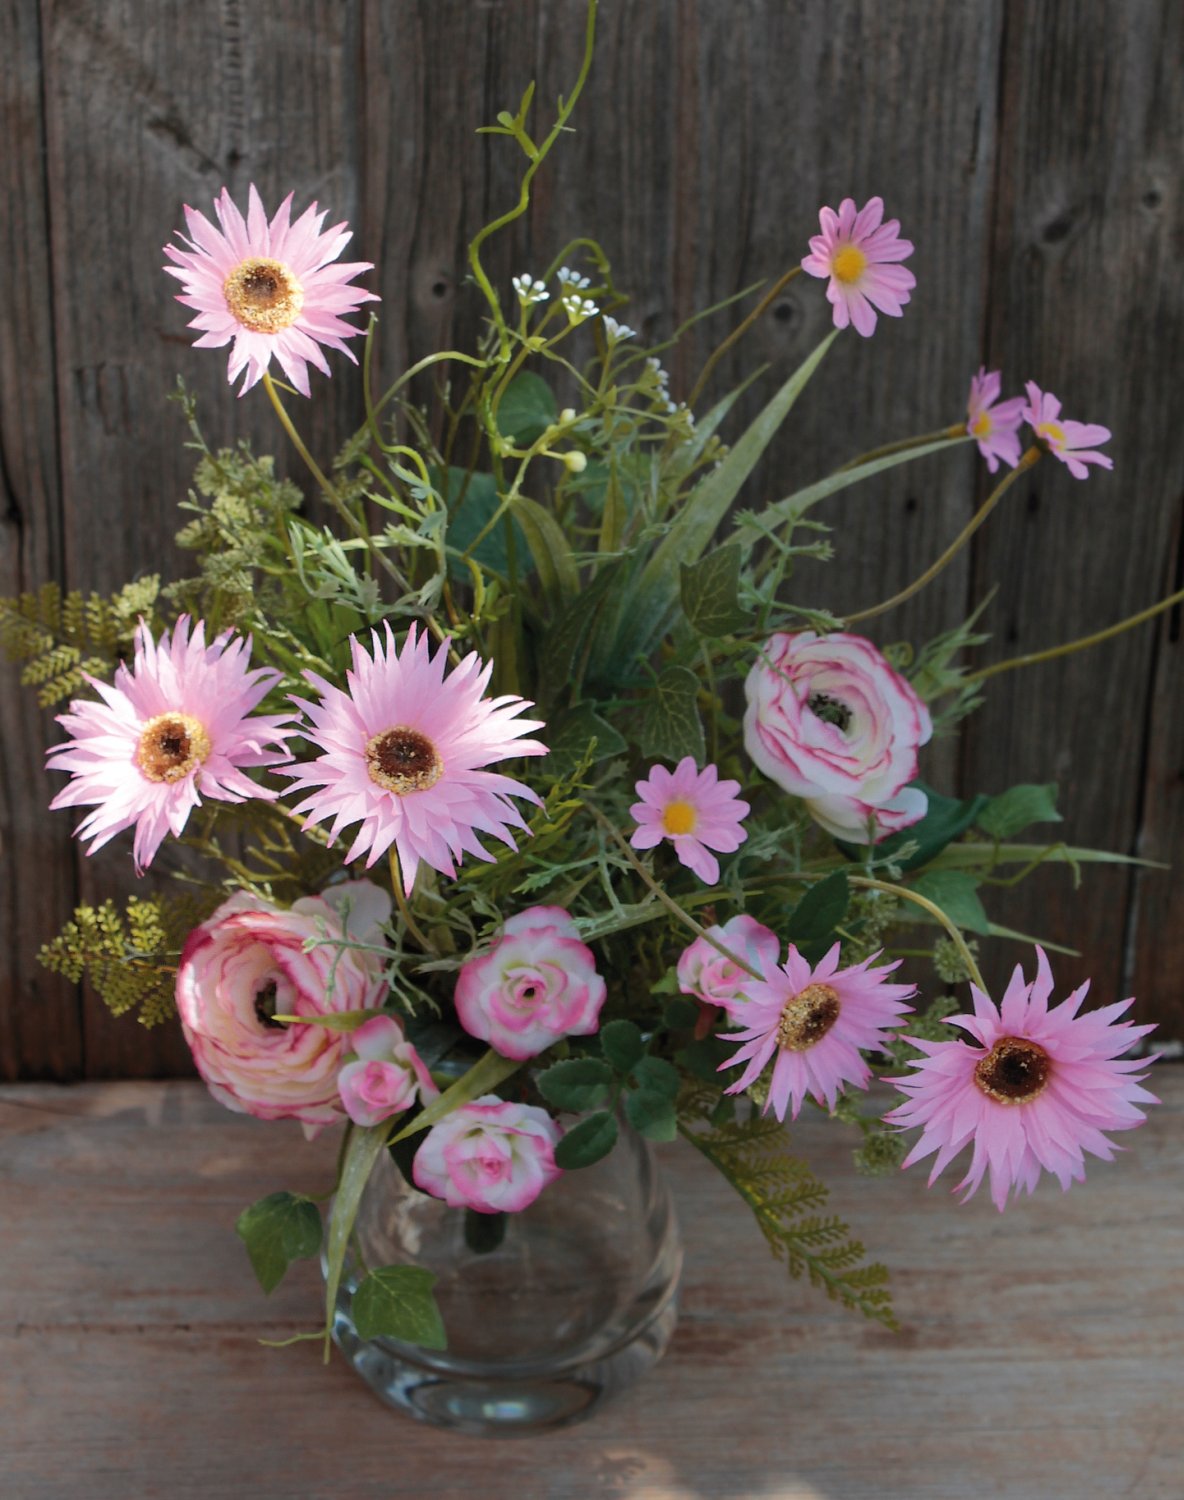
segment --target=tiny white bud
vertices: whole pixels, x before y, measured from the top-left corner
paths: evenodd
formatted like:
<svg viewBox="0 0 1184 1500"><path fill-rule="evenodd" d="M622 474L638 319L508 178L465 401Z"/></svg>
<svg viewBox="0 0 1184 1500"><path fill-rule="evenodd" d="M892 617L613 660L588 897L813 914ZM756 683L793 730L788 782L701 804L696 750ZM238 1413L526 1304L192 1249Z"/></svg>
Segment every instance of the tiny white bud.
<svg viewBox="0 0 1184 1500"><path fill-rule="evenodd" d="M587 459L585 454L578 450L570 450L563 455L563 462L570 473L577 474L584 472L587 466Z"/></svg>

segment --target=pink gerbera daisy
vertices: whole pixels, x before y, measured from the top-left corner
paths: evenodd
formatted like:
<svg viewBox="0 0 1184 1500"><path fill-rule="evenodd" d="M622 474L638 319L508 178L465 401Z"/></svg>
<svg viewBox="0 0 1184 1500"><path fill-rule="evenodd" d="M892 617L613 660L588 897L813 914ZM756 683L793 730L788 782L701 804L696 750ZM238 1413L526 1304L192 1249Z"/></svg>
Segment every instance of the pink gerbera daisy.
<svg viewBox="0 0 1184 1500"><path fill-rule="evenodd" d="M1034 382L1028 381L1025 387L1028 399L1022 415L1053 455L1067 466L1072 476L1081 480L1088 478L1088 464L1095 464L1109 470L1113 468L1113 459L1090 446L1110 440L1112 433L1104 426L1061 419L1061 401L1051 393L1043 392Z"/></svg>
<svg viewBox="0 0 1184 1500"><path fill-rule="evenodd" d="M949 1018L969 1033L975 1041L911 1041L926 1056L911 1063L915 1074L891 1080L909 1097L884 1117L901 1128L922 1125L923 1133L905 1160L904 1167L936 1152L930 1185L963 1146L974 1144L969 1171L955 1189L971 1197L989 1167L991 1199L1003 1211L1011 1188L1033 1190L1043 1168L1056 1175L1063 1189L1084 1177L1084 1151L1110 1161L1115 1149L1102 1132L1134 1128L1146 1119L1138 1104L1159 1102L1140 1085L1148 1060L1119 1056L1154 1028L1117 1021L1133 1002L1131 998L1082 1015L1077 1013L1089 987L1088 981L1057 1006L1047 1008L1054 982L1044 952L1037 946L1037 978L1029 986L1017 965L999 1009L973 984L974 1014Z"/></svg>
<svg viewBox="0 0 1184 1500"><path fill-rule="evenodd" d="M543 725L516 716L531 705L520 697L482 698L493 668L470 652L447 677L444 645L432 657L427 638L412 625L400 654L388 622L385 643L372 631L372 657L355 638L346 693L309 671L304 676L322 694L320 705L297 699L312 723L303 733L325 752L317 759L283 772L310 795L294 809L314 823L332 818L331 841L347 826L361 825L345 859L349 862L365 853L369 867L395 844L406 891L411 892L420 860L450 877L464 852L492 861L477 835L489 834L516 849L510 826L527 828L511 796L539 804L539 797L521 782L481 768L506 757L547 754L543 743L518 737Z"/></svg>
<svg viewBox="0 0 1184 1500"><path fill-rule="evenodd" d="M698 772L693 756L686 756L672 772L660 765L653 766L647 778L634 784L640 800L629 808L638 825L629 842L639 850L654 847L665 837L671 841L679 861L710 885L719 879L719 862L709 850L733 853L748 836L741 824L751 807L736 795L741 788L736 780L720 780L713 764Z"/></svg>
<svg viewBox="0 0 1184 1500"><path fill-rule="evenodd" d="M725 1091L733 1095L751 1086L775 1056L765 1109L782 1121L792 1101L792 1118L796 1118L807 1093L832 1110L845 1082L864 1089L872 1076L860 1050L886 1050L885 1038L911 1008L904 1002L916 993L915 986L887 982L887 976L900 966L898 961L873 969L875 954L852 968L838 969L840 946L837 942L813 969L791 943L787 960L767 981L745 981L744 1030L721 1034L722 1039L746 1044L721 1068L748 1064L742 1076Z"/></svg>
<svg viewBox="0 0 1184 1500"><path fill-rule="evenodd" d="M1026 403L1022 396L999 401L1001 390L1001 373L980 367L978 374L972 379L968 401L967 433L974 438L991 474L998 471L1000 458L1013 468L1019 463L1021 444L1018 434Z"/></svg>
<svg viewBox="0 0 1184 1500"><path fill-rule="evenodd" d="M841 329L853 324L859 334L870 337L877 323L875 308L890 316L900 316L916 282L912 273L898 264L913 254L914 244L899 237L899 220L882 223L883 200L875 196L858 212L853 199L843 199L837 214L829 206L819 210L822 233L809 239L811 253L801 261L802 268L812 276L829 279L826 295L832 306L835 327Z"/></svg>
<svg viewBox="0 0 1184 1500"><path fill-rule="evenodd" d="M274 766L290 759L285 746L291 715L249 715L281 676L271 669L249 669L251 642L224 632L207 647L203 621L189 634L189 618L182 615L156 644L143 621L136 631L133 669L120 665L111 686L88 676L103 702L76 700L58 719L73 739L48 751L48 768L72 772L72 780L53 800L50 807L95 806L78 827L77 836L91 839L91 854L123 829L135 824L134 857L138 873L149 865L167 832L180 836L191 810L205 796L234 803L255 797L271 800L278 796L245 776L242 768Z"/></svg>
<svg viewBox="0 0 1184 1500"><path fill-rule="evenodd" d="M185 292L176 299L198 313L189 326L203 331L196 347L222 347L234 339L227 372L231 383L246 370L240 396L260 380L274 354L294 387L309 396L308 363L327 375L331 373L320 346L336 348L354 360L344 341L362 332L341 318L377 295L347 283L373 265L363 262L332 265L352 236L343 223L321 232L326 213L313 204L294 224L290 222L292 193L283 201L269 225L257 190L251 185L246 221L224 188L214 204L221 230L195 209L184 207L189 237L181 236L186 249L167 244L163 250L175 264L163 268L181 281Z"/></svg>

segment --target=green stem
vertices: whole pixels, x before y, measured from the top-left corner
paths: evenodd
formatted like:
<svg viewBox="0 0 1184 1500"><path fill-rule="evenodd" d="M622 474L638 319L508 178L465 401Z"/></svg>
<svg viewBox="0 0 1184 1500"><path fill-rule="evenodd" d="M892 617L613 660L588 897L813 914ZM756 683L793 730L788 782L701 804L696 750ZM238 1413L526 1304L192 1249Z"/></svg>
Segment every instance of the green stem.
<svg viewBox="0 0 1184 1500"><path fill-rule="evenodd" d="M424 934L412 915L404 890L396 850L392 847L389 854L389 867L393 894L401 917L409 932L425 953L436 955L436 949Z"/></svg>
<svg viewBox="0 0 1184 1500"><path fill-rule="evenodd" d="M688 408L693 408L716 365L729 348L741 338L763 314L780 293L801 271L801 265L796 265L783 274L765 294L752 310L715 349L705 363L686 403Z"/></svg>
<svg viewBox="0 0 1184 1500"><path fill-rule="evenodd" d="M848 876L849 884L856 887L881 891L908 901L924 910L938 921L953 941L973 982L986 994L986 985L970 950L957 926L941 908L909 887L862 877Z"/></svg>
<svg viewBox="0 0 1184 1500"><path fill-rule="evenodd" d="M965 437L967 433L966 423L960 423L925 434L888 443L860 455L840 467L837 472L841 473L895 454L943 440Z"/></svg>

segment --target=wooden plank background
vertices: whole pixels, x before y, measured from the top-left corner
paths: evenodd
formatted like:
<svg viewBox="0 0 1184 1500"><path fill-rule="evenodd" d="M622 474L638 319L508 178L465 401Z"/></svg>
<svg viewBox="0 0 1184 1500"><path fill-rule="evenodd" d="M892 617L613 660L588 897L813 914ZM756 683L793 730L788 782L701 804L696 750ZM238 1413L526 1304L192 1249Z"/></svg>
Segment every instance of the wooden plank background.
<svg viewBox="0 0 1184 1500"><path fill-rule="evenodd" d="M917 292L902 321L883 320L873 341L841 340L753 483L752 500L769 501L874 443L957 420L977 364L1002 365L1009 392L1028 376L1063 395L1069 414L1111 426L1115 470L1080 485L1050 461L1020 483L977 542L923 596L871 627L876 640L922 639L954 624L995 584L984 662L1056 642L1118 619L1180 584L1184 435L1174 399L1184 347L1184 116L1180 8L1170 0L1132 0L1122 7L992 0L973 6L894 0L605 0L596 66L570 135L539 177L531 214L489 249L493 281L542 265L572 234L596 232L633 299L626 319L656 341L692 312L800 259L821 203L881 193L916 245ZM576 75L582 35L583 0L275 0L265 8L172 0L0 0L5 56L0 179L0 591L33 587L51 576L72 587L111 589L140 572L177 568L172 539L191 467L178 414L162 402L178 370L195 391L212 441L249 434L264 451L284 451L262 395L233 398L220 354L193 350L160 253L187 201L205 209L225 182L240 202L253 181L270 204L291 188L349 219L382 297L380 373L475 335L479 308L463 277L466 239L515 194L515 148L475 132L537 77L543 116ZM1060 780L1067 839L1172 860L1184 849L1184 680L1177 614L1087 654L992 682L987 707L926 756L925 773L946 790L996 792L1016 780ZM37 969L35 952L79 900L130 887L126 849L80 858L67 813L47 815L42 750L56 730L1 668L0 1078L165 1075L187 1065L173 1032L144 1033ZM1068 980L1092 973L1101 998L1138 989L1140 1012L1184 1036L1184 887L1167 874L1091 873L1077 897L1063 868L1001 894L993 909L1013 926L1088 950L1058 967ZM985 493L986 473L971 449L900 471L831 504L839 563L800 571L799 597L841 610L871 604L903 585L953 537ZM774 381L816 343L829 319L819 284L796 281L717 377L719 389L759 358ZM340 359L306 420L313 450L325 456L358 419L358 386ZM705 325L672 362L674 394L683 395L729 319ZM1025 953L999 944L986 963L996 977Z"/></svg>

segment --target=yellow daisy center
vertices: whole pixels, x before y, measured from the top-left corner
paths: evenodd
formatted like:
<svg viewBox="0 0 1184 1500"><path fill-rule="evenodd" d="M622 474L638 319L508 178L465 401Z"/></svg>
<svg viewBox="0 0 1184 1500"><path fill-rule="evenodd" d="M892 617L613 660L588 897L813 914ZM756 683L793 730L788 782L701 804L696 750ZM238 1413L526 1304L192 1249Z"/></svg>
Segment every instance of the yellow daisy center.
<svg viewBox="0 0 1184 1500"><path fill-rule="evenodd" d="M368 774L374 783L400 796L429 789L436 784L444 770L443 761L433 743L419 731L407 726L397 726L373 736L367 743L365 753Z"/></svg>
<svg viewBox="0 0 1184 1500"><path fill-rule="evenodd" d="M992 431L992 422L988 413L983 411L969 427L970 434L977 438L985 438Z"/></svg>
<svg viewBox="0 0 1184 1500"><path fill-rule="evenodd" d="M1025 1038L1003 1037L996 1042L990 1053L977 1064L974 1071L975 1082L984 1094L996 1102L1008 1105L1029 1103L1046 1089L1053 1071L1051 1058L1042 1046Z"/></svg>
<svg viewBox="0 0 1184 1500"><path fill-rule="evenodd" d="M666 833L671 836L689 834L693 832L697 822L696 809L688 801L676 799L668 803L663 813L663 825Z"/></svg>
<svg viewBox="0 0 1184 1500"><path fill-rule="evenodd" d="M304 291L299 281L289 267L276 260L268 258L252 258L242 262L230 272L223 284L223 292L228 308L241 325L253 332L274 334L292 325L300 315L304 302Z"/></svg>
<svg viewBox="0 0 1184 1500"><path fill-rule="evenodd" d="M133 759L145 778L151 781L173 783L183 779L204 762L211 751L211 742L203 725L189 714L170 712L150 718L143 726Z"/></svg>
<svg viewBox="0 0 1184 1500"><path fill-rule="evenodd" d="M1042 422L1035 429L1038 436L1045 438L1051 444L1063 443L1065 439L1065 433L1063 428L1055 422Z"/></svg>
<svg viewBox="0 0 1184 1500"><path fill-rule="evenodd" d="M831 986L821 983L812 983L787 1002L783 1009L777 1025L777 1042L782 1049L793 1051L805 1051L821 1040L837 1021L841 1009L838 993Z"/></svg>
<svg viewBox="0 0 1184 1500"><path fill-rule="evenodd" d="M835 278L846 284L851 284L858 280L868 263L866 254L856 246L850 244L839 249L832 258L831 271Z"/></svg>

